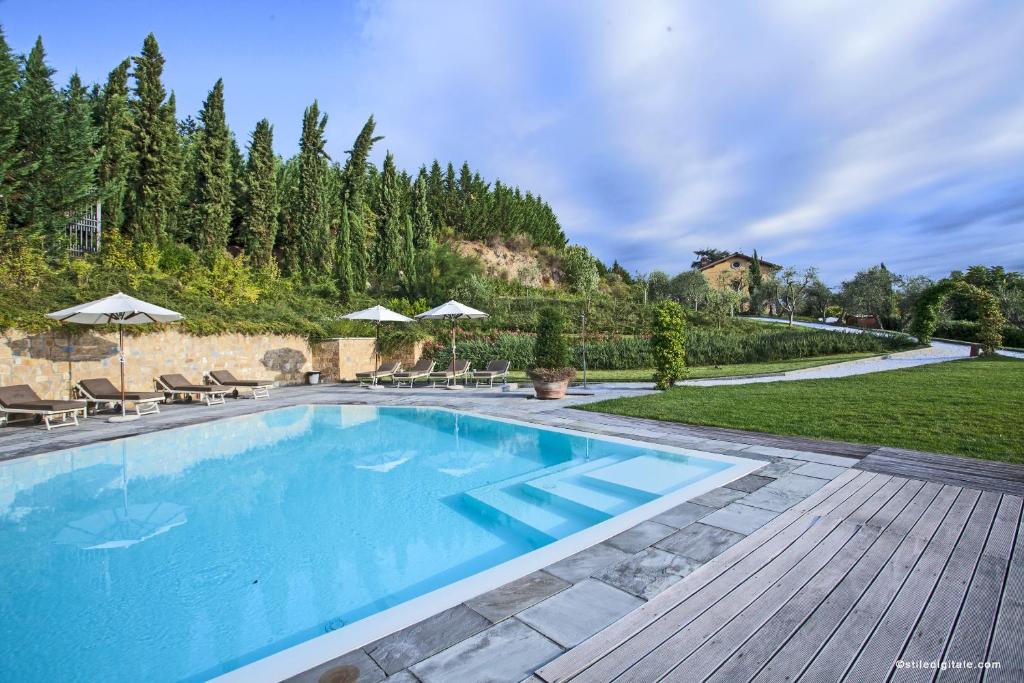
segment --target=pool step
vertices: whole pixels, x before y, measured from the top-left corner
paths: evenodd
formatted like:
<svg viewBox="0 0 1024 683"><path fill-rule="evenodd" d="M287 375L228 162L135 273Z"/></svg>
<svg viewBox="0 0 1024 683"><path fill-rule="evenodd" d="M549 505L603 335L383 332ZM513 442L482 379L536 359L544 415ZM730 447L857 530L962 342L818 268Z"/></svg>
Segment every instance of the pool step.
<svg viewBox="0 0 1024 683"><path fill-rule="evenodd" d="M490 488L466 493L467 500L485 515L500 524L514 528L518 532L542 542L552 541L584 528L590 524L589 520L561 509L552 508L518 493L515 489Z"/></svg>
<svg viewBox="0 0 1024 683"><path fill-rule="evenodd" d="M691 463L682 457L678 459L642 455L586 472L580 476L582 481L615 492L646 495L656 497L678 489L714 471Z"/></svg>
<svg viewBox="0 0 1024 683"><path fill-rule="evenodd" d="M617 458L607 457L583 463L575 467L536 478L523 484L524 491L530 495L564 506L598 520L621 513L654 497L644 494L618 491L614 492L595 486L585 480L581 475L610 466L621 460Z"/></svg>

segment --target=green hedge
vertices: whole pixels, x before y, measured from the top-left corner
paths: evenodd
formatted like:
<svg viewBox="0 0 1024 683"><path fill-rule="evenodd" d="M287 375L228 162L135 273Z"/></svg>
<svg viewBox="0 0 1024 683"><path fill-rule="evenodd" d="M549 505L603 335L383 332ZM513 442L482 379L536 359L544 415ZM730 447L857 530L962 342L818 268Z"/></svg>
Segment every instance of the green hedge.
<svg viewBox="0 0 1024 683"><path fill-rule="evenodd" d="M901 334L879 335L818 330L758 327L752 332L743 325L719 329L689 326L686 338L686 363L691 366L717 365L760 362L855 352L878 352L911 348L916 344L910 337ZM534 334L505 332L488 335L478 335L461 339L457 348L458 357L470 360L474 368L484 367L489 360L499 358L511 360L512 369L523 370L532 363ZM612 370L650 368L655 367L649 341L646 337L600 337L587 341L587 368ZM428 344L423 352L442 368L450 362L450 347L447 342L436 341ZM576 367L582 367L582 348L578 341L572 344Z"/></svg>
<svg viewBox="0 0 1024 683"><path fill-rule="evenodd" d="M979 323L975 321L957 320L939 322L934 333L934 337L978 343ZM1002 329L1003 345L1011 347L1024 348L1024 330L1007 323Z"/></svg>

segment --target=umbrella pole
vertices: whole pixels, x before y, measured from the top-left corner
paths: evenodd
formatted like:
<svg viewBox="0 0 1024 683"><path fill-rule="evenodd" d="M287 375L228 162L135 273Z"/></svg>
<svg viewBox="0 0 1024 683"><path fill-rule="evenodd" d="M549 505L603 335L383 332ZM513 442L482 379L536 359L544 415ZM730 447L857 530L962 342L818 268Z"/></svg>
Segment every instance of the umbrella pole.
<svg viewBox="0 0 1024 683"><path fill-rule="evenodd" d="M453 380L453 384L457 385L456 364L456 329L457 319L452 317L452 327L451 331L452 347L452 362Z"/></svg>
<svg viewBox="0 0 1024 683"><path fill-rule="evenodd" d="M125 359L124 352L123 329L123 325L118 324L119 334L119 354L120 376L121 404L121 414L123 418L126 414L125 403Z"/></svg>
<svg viewBox="0 0 1024 683"><path fill-rule="evenodd" d="M380 321L375 322L375 350L376 368L380 368L380 362L381 358L380 353L380 337L379 333L380 329Z"/></svg>

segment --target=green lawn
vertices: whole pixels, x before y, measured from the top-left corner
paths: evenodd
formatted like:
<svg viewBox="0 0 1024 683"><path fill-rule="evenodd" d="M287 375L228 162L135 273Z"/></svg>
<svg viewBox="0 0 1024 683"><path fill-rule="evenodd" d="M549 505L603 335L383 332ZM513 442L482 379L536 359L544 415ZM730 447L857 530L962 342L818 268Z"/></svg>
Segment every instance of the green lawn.
<svg viewBox="0 0 1024 683"><path fill-rule="evenodd" d="M687 369L687 379L700 379L783 372L869 357L877 354L862 352L823 356L814 358L794 359L781 361L713 366L692 367ZM628 370L588 370L588 382L652 382L653 369L632 369ZM515 371L509 373L509 382L529 382L526 372ZM577 381L582 381L582 372L577 372Z"/></svg>
<svg viewBox="0 0 1024 683"><path fill-rule="evenodd" d="M1006 358L983 358L843 378L709 387L678 387L660 394L610 400L578 407L583 410L772 433L885 445L1024 464L1024 361Z"/></svg>

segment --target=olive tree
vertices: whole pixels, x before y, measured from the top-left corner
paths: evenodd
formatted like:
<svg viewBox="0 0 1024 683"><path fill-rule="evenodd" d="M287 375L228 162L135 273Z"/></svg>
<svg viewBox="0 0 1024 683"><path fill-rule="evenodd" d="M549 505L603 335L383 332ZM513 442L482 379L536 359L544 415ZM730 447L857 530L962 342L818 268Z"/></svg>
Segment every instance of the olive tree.
<svg viewBox="0 0 1024 683"><path fill-rule="evenodd" d="M816 269L812 267L806 269L803 273L799 273L795 268L790 267L781 272L777 277L778 286L777 299L780 308L787 313L790 323L792 327L795 313L805 300L809 288L817 277Z"/></svg>

